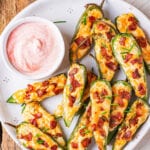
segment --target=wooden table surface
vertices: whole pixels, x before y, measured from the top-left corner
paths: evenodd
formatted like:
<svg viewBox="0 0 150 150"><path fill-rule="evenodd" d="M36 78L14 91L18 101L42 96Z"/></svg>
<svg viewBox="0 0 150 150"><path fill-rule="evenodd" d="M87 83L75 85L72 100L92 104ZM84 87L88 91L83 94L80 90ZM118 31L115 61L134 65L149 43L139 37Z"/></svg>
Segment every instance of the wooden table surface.
<svg viewBox="0 0 150 150"><path fill-rule="evenodd" d="M0 33L2 32L4 28L13 17L20 11L25 7L34 1L35 0L0 0ZM3 130L3 135L2 150L20 150L20 149L13 141L6 132L4 128Z"/></svg>

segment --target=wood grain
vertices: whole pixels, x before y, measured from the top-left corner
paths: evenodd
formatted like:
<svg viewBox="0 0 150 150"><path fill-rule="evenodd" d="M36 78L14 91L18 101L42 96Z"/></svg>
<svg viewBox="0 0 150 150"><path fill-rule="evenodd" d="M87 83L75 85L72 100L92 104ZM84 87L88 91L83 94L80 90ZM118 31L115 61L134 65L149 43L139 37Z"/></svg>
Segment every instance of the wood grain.
<svg viewBox="0 0 150 150"><path fill-rule="evenodd" d="M0 33L2 32L4 28L13 17L25 7L34 1L35 0L0 0ZM2 150L20 150L20 149L13 141L6 132L4 128L3 130L3 135Z"/></svg>

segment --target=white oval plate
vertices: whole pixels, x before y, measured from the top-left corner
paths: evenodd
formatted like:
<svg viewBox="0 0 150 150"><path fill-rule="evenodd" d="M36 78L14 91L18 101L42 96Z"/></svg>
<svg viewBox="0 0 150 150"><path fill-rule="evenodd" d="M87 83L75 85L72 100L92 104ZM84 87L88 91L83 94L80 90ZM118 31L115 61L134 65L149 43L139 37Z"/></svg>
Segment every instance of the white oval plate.
<svg viewBox="0 0 150 150"><path fill-rule="evenodd" d="M78 20L81 14L83 13L85 4L90 3L95 3L99 4L100 0L60 0L38 0L26 8L15 17L8 25L9 26L15 20L29 16L39 16L48 19L52 21L58 21L62 20L67 21L66 23L56 24L62 33L64 38L66 42L66 55L62 65L56 73L56 74L62 72L66 71L69 65L68 54L68 46L73 34ZM0 58L0 117L2 121L4 126L9 134L14 140L17 143L24 149L19 143L16 138L15 129L4 124L4 122L9 122L13 124L18 124L22 121L21 112L21 106L16 104L10 104L6 103L7 98L15 91L18 89L26 87L27 83L34 82L32 81L24 80L16 76L12 75L9 71L5 66L3 61ZM140 22L140 24L146 32L149 38L150 36L150 32L149 28L150 26L150 22L148 18L142 13L138 10L132 6L123 1L119 0L106 0L103 8L105 17L109 18L114 21L115 17L123 13L133 12ZM149 129L150 119L149 117L147 121L141 128L134 138L125 148L125 150L133 150L142 139L144 142L144 137ZM48 99L42 102L43 107L52 113L56 107L60 102L62 98L62 94ZM73 121L71 126L69 129L65 127L64 122L60 119L60 123L66 134L67 139L74 128L77 120L77 116ZM91 58L90 59L88 55L81 63L85 64L89 70L94 67L96 71L96 66ZM125 79L125 76L121 70L114 78L121 79ZM96 144L92 143L88 149L91 150L97 150ZM111 149L111 145L108 146L108 150ZM148 75L148 82L150 81L150 77ZM1 37L3 39L3 33ZM138 148L139 150L139 145Z"/></svg>

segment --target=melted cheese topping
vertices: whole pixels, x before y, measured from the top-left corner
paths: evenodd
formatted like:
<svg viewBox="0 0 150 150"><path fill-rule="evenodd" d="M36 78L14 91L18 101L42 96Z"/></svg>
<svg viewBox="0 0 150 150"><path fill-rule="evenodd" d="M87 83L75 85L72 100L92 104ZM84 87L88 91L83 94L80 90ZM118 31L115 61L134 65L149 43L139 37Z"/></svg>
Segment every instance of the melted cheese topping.
<svg viewBox="0 0 150 150"><path fill-rule="evenodd" d="M24 103L28 103L32 101L41 101L46 98L56 95L55 90L56 89L62 91L65 85L66 81L66 76L63 74L50 78L48 81L50 83L45 87L44 85L43 87L43 82L37 82L32 84L33 90L27 93L31 95L30 96L28 99L26 96L26 91L28 90L27 88L25 89L20 90L16 91L12 96L14 100L15 98L16 103L20 103L20 104ZM45 90L46 87L46 92L41 96L39 98L37 91L38 90ZM54 84L56 84L56 88L55 86Z"/></svg>
<svg viewBox="0 0 150 150"><path fill-rule="evenodd" d="M71 56L71 58L74 62L76 59L80 59L85 56L91 47L91 44L83 49L79 48L79 44L78 46L74 40L75 39L76 39L81 36L85 38L89 37L90 39L90 43L92 43L91 31L91 27L93 23L89 20L89 16L90 18L91 16L95 18L95 20L100 19L98 18L102 18L103 15L100 9L95 5L89 5L89 6L82 16L78 24L75 36L74 35L73 40L70 46ZM76 52L77 51L79 52Z"/></svg>
<svg viewBox="0 0 150 150"><path fill-rule="evenodd" d="M130 109L130 111L125 118L125 119L121 127L120 127L118 132L116 138L114 145L114 149L117 150L122 150L122 149L125 145L126 143L130 141L136 132L139 127L144 123L149 115L149 108L147 104L142 100L141 99L137 99L132 105ZM140 112L141 116L138 117L137 122L137 123L133 125L133 124L130 123L130 122L136 115L138 104L142 104L142 106L140 108ZM127 138L126 140L124 136L125 134L126 132L127 137ZM130 136L128 135L127 134L128 133L130 133Z"/></svg>
<svg viewBox="0 0 150 150"><path fill-rule="evenodd" d="M109 130L110 132L117 128L120 123L122 123L122 122L124 118L124 112L128 106L131 96L132 89L130 85L127 82L123 81L118 81L112 86L112 90L114 98L113 101L111 109L110 118L113 116L120 117L116 115L118 115L118 113L122 116L121 119L116 120L112 120L115 121L115 126L111 127L109 127ZM122 94L127 94L128 92L128 95L122 95L125 97L121 97L120 92L124 93ZM122 103L122 105L121 107L118 100L121 99ZM126 98L127 97L129 98Z"/></svg>
<svg viewBox="0 0 150 150"><path fill-rule="evenodd" d="M106 33L109 32L111 32L112 36L115 36L116 34L114 29L106 23L102 21L96 21L96 23L94 25L92 30L93 30L95 45L94 49L95 51L96 58L99 65L100 70L102 74L102 77L108 81L111 81L115 73L115 71L114 70L109 68L106 64L106 63L111 62L113 63L116 68L117 68L118 63L117 62L114 56L113 56L111 44L108 38L107 37ZM99 25L103 25L105 26L104 29L100 30L99 27ZM105 57L103 53L102 50L103 47L105 50L105 52L104 52L107 56ZM109 59L107 58L106 58L108 55Z"/></svg>
<svg viewBox="0 0 150 150"><path fill-rule="evenodd" d="M146 36L143 30L137 25L137 28L134 30L128 30L128 28L131 23L128 19L131 17L135 18L136 19L134 15L131 13L127 13L129 14L124 14L118 17L117 20L117 27L121 33L131 33L137 40L139 37L143 37L145 40ZM146 42L147 46L143 48L141 48L143 57L147 65L150 65L150 45L146 39Z"/></svg>
<svg viewBox="0 0 150 150"><path fill-rule="evenodd" d="M32 148L37 150L37 149L41 150L39 149L44 150L51 149L52 146L57 145L57 150L61 150L63 149L59 147L55 141L54 141L48 136L42 132L37 128L30 124L26 123L22 123L17 129L17 137L22 144L26 147L28 148ZM32 139L30 140L26 140L23 138L21 137L24 136L29 135L27 134L32 134ZM41 142L44 141L46 143L47 143L48 146L47 147L43 144L39 142ZM40 141L39 139L40 137Z"/></svg>
<svg viewBox="0 0 150 150"><path fill-rule="evenodd" d="M92 116L91 114L92 121L92 125L96 125L97 127L93 132L95 140L99 148L100 149L104 149L107 143L106 142L107 137L109 128L109 122L110 108L111 104L112 92L110 88L110 87L106 81L100 80L96 80L92 85L90 91L90 97L92 104ZM103 98L102 96L103 102L97 103L97 99L95 99L94 94L95 92L99 93L100 96L103 91L104 90L108 91L107 92L107 96L106 94ZM102 121L105 123L101 127L98 125L100 117L101 118L106 118ZM100 129L101 130L103 130L105 134L105 136L101 135Z"/></svg>
<svg viewBox="0 0 150 150"><path fill-rule="evenodd" d="M24 119L24 121L29 122L31 123L34 118L35 120L35 116L39 114L42 116L36 119L36 121L37 127L42 130L47 134L51 135L61 146L65 146L65 141L62 136L57 136L57 134L59 134L63 135L63 134L59 125L55 119L54 116L47 112L41 107L39 103L35 102L31 102L33 103L26 104L25 110L24 110L22 114ZM55 128L54 129L50 127L50 123L53 121L55 121L57 124Z"/></svg>
<svg viewBox="0 0 150 150"><path fill-rule="evenodd" d="M141 57L141 53L139 48L136 43L135 39L129 34L120 34L115 37L112 43L114 51L114 53L118 61L122 67L130 82L134 89L136 96L142 98L146 99L147 97L147 85L145 72L144 65L145 64L137 62L133 64L132 65L131 61L137 59L139 60ZM133 78L133 70L134 72L137 68L139 75L139 77L137 78ZM126 38L126 41L124 46L123 47L120 43L120 39L123 37ZM132 56L130 61L125 62L125 57L129 54L133 55ZM144 94L141 93L139 87L141 83L142 84L142 88L146 91L145 92Z"/></svg>
<svg viewBox="0 0 150 150"><path fill-rule="evenodd" d="M91 118L89 118L88 113L89 113L89 109L91 109L91 104L90 102L86 109L84 113L81 118L80 118L78 123L73 132L70 139L69 140L68 149L71 150L77 149L72 147L72 142L77 144L78 145L78 149L81 150L85 150L85 148L82 144L82 141L87 138L90 139L91 139L93 135L92 133ZM81 132L82 129L82 134Z"/></svg>
<svg viewBox="0 0 150 150"><path fill-rule="evenodd" d="M65 110L63 113L63 117L65 121L66 125L68 125L69 126L74 116L78 111L81 106L82 103L81 102L86 82L86 71L85 67L82 66L78 64L72 64L72 66L70 68L68 72L68 76L67 80L63 93L63 106ZM76 69L77 67L78 71L74 76L75 80L77 80L77 81L80 85L79 87L75 87L77 88L72 92L70 89L72 88L71 81L72 80L70 76L69 77L69 72L71 72L75 67ZM73 96L75 98L75 102L74 102L73 106L69 106L69 96Z"/></svg>

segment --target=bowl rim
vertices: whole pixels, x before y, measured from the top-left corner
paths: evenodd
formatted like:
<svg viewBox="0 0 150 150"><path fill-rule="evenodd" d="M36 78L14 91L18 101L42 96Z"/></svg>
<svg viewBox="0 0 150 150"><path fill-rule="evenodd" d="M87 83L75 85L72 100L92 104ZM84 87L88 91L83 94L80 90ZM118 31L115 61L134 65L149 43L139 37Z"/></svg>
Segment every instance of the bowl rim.
<svg viewBox="0 0 150 150"><path fill-rule="evenodd" d="M45 79L51 76L60 66L63 60L65 53L65 46L63 37L61 32L57 26L51 21L47 19L41 17L33 16L27 16L29 17L25 17L12 22L6 26L6 27L3 31L1 37L4 37L2 38L1 39L1 46L2 50L1 52L2 58L6 67L10 70L13 74L25 79L32 80L38 80ZM50 70L43 73L40 73L36 75L34 74L30 74L32 75L25 74L16 69L9 60L7 53L7 47L6 49L8 39L13 30L17 28L20 25L29 22L39 22L44 23L48 25L54 30L55 30L55 34L57 35L61 51L60 51L59 55L59 59L56 59L59 61L56 61L52 68Z"/></svg>

